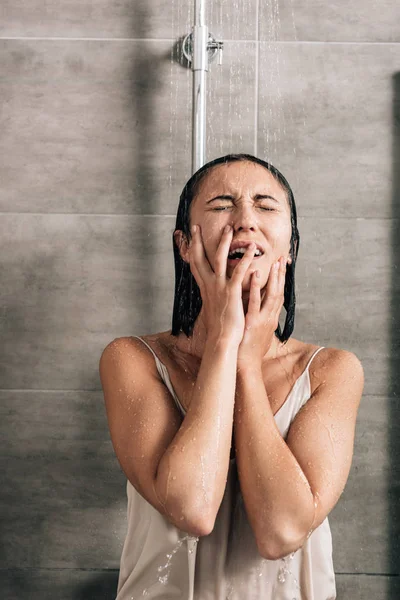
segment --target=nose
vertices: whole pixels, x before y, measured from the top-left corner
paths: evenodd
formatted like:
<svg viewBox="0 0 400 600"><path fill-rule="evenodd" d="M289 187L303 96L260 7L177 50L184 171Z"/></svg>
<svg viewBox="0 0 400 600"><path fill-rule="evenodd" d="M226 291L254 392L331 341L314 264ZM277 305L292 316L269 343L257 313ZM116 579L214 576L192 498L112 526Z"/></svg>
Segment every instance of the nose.
<svg viewBox="0 0 400 600"><path fill-rule="evenodd" d="M243 204L240 206L238 206L234 212L232 226L235 232L244 231L257 231L258 225L257 216L252 206L248 204Z"/></svg>

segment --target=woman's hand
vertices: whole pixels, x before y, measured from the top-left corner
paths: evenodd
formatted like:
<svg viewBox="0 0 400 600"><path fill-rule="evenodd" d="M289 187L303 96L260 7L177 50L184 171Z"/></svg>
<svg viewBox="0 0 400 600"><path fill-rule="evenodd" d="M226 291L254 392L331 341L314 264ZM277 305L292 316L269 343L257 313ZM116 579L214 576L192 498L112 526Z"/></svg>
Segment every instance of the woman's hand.
<svg viewBox="0 0 400 600"><path fill-rule="evenodd" d="M268 351L272 343L279 321L279 317L284 301L284 291L286 268L286 260L283 256L271 266L268 280L263 297L259 282L260 280L258 270L252 274L248 308L245 318L244 334L239 347L237 368L248 366L261 366L263 357Z"/></svg>
<svg viewBox="0 0 400 600"><path fill-rule="evenodd" d="M256 246L253 242L247 249L243 257L236 266L230 279L227 276L227 262L233 231L230 226L226 226L216 252L213 270L206 256L199 225L193 225L192 230L192 242L189 253L189 259L191 271L200 289L202 301L202 309L207 335L215 339L229 339L239 345L243 337L245 324L245 318L242 300L242 283L245 275L254 257Z"/></svg>

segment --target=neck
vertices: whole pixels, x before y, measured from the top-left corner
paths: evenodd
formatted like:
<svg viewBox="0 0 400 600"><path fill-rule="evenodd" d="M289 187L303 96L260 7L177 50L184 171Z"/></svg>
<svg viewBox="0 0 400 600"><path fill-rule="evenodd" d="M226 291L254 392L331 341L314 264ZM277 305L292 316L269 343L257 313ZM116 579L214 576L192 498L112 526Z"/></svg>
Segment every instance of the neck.
<svg viewBox="0 0 400 600"><path fill-rule="evenodd" d="M202 308L195 322L192 335L187 338L185 334L180 333L177 339L176 346L182 352L187 353L199 359L203 356L205 345L207 338L207 329L204 318L204 312ZM269 348L265 352L264 359L267 360L276 358L279 351L283 345L274 333L272 342ZM243 306L246 314L248 303L248 297L243 299Z"/></svg>

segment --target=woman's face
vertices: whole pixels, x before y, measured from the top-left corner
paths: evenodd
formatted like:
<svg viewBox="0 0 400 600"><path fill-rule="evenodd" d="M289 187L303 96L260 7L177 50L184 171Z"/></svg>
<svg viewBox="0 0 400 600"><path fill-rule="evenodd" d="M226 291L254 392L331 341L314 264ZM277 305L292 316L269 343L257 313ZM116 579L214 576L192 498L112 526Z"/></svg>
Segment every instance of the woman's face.
<svg viewBox="0 0 400 600"><path fill-rule="evenodd" d="M254 241L262 254L254 258L243 281L243 291L248 290L250 286L251 274L257 269L260 273L262 289L266 284L272 264L282 256L289 258L291 231L290 210L285 191L269 171L260 165L249 161L237 161L214 167L201 183L199 190L191 205L190 225L200 224L206 256L213 269L215 257L225 226L229 224L232 228L232 246L242 246ZM240 259L232 258L227 260L227 278L231 276Z"/></svg>

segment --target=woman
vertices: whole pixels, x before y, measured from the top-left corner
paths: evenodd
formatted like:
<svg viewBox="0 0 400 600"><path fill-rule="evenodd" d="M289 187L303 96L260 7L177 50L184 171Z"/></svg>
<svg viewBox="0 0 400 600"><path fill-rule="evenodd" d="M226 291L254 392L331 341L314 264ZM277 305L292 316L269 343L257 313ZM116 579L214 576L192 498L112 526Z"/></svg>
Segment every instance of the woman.
<svg viewBox="0 0 400 600"><path fill-rule="evenodd" d="M174 237L176 280L172 330L143 337L117 338L106 347L99 363L112 441L120 463L128 479L128 529L122 557L117 599L170 598L205 600L330 600L336 598L330 529L327 517L344 489L351 465L357 412L363 388L363 369L357 357L349 351L321 347L292 338L295 305L294 274L299 242L295 202L288 182L273 166L250 155L228 155L203 166L187 183L181 195ZM282 305L286 310L286 321L282 332L279 322Z"/></svg>

